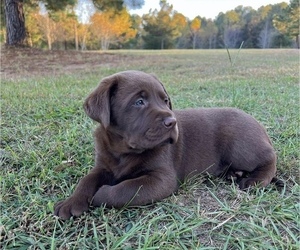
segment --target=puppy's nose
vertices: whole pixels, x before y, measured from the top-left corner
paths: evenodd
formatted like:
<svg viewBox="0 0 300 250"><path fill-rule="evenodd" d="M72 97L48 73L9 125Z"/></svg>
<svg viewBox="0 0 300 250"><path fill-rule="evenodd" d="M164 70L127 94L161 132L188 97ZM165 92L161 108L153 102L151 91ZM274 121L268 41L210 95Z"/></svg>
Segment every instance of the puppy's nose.
<svg viewBox="0 0 300 250"><path fill-rule="evenodd" d="M165 118L163 122L165 127L169 129L174 127L175 126L177 121L176 120L174 117L169 117Z"/></svg>

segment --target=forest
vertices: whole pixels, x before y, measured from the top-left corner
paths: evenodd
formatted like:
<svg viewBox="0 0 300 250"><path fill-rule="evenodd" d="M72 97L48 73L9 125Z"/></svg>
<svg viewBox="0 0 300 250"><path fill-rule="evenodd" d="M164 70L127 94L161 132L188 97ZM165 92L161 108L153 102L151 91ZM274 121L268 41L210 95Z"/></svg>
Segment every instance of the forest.
<svg viewBox="0 0 300 250"><path fill-rule="evenodd" d="M1 4L1 15L0 38L1 44L18 45L44 49L79 50L138 49L205 49L228 48L283 48L294 47L299 48L299 0L292 0L272 5L262 6L256 10L248 6L238 6L234 9L219 13L215 19L208 19L204 17L198 16L191 20L176 10L165 0L160 0L160 9L151 10L142 16L130 13L130 9L143 6L144 0L121 1L95 0L64 0L59 2L50 0L37 1L33 0L3 0ZM17 27L16 22L19 26L17 32L9 27Z"/></svg>

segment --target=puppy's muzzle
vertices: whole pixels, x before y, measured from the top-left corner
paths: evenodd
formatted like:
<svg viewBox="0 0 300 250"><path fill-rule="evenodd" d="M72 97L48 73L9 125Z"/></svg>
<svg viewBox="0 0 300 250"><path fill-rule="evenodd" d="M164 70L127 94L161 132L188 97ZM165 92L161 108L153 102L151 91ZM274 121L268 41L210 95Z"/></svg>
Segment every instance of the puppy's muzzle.
<svg viewBox="0 0 300 250"><path fill-rule="evenodd" d="M176 118L172 117L168 117L163 120L163 124L167 129L171 129L175 126L177 122Z"/></svg>
<svg viewBox="0 0 300 250"><path fill-rule="evenodd" d="M177 122L176 118L172 116L169 116L163 119L163 125L165 128L170 137L166 140L165 139L164 143L168 143L172 144L177 142L178 138L178 129Z"/></svg>

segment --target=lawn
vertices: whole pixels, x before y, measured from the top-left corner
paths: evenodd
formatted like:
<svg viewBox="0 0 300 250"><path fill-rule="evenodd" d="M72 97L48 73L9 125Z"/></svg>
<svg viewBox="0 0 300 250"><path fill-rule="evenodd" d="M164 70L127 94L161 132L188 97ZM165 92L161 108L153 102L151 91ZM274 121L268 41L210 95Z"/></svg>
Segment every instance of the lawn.
<svg viewBox="0 0 300 250"><path fill-rule="evenodd" d="M300 249L299 159L299 50L232 50L230 61L226 50L122 51L113 51L108 53L60 51L46 52L37 50L21 49L1 52L1 147L0 151L1 171L1 196L0 249L195 249ZM69 196L78 182L93 166L93 131L97 124L85 115L82 106L84 99L103 77L116 72L132 69L155 73L164 84L170 95L175 108L230 106L242 109L257 118L267 129L278 156L278 176L285 181L285 186L277 190L273 184L264 189L254 188L246 192L239 190L236 185L212 177L208 179L201 176L185 182L177 193L160 202L147 206L117 209L97 208L81 217L64 222L53 216L53 207L56 202Z"/></svg>

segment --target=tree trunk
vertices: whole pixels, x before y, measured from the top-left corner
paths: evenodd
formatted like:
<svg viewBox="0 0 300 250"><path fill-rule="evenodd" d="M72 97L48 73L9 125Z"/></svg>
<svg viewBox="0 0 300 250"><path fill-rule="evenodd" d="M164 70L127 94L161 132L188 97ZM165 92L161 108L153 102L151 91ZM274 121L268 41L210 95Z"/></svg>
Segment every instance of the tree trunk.
<svg viewBox="0 0 300 250"><path fill-rule="evenodd" d="M296 35L296 45L298 49L300 48L299 39L300 35L298 35L300 34Z"/></svg>
<svg viewBox="0 0 300 250"><path fill-rule="evenodd" d="M212 49L212 45L213 35L210 35L208 41L209 39L209 49Z"/></svg>
<svg viewBox="0 0 300 250"><path fill-rule="evenodd" d="M80 46L82 51L85 50L86 50L86 34L84 34L84 35L81 42L80 41Z"/></svg>
<svg viewBox="0 0 300 250"><path fill-rule="evenodd" d="M23 45L26 36L25 23L23 8L23 0L5 0L5 6L4 6L6 22L6 28L7 38L6 43L9 45Z"/></svg>
<svg viewBox="0 0 300 250"><path fill-rule="evenodd" d="M196 47L196 40L197 36L194 32L193 35L193 49L197 48Z"/></svg>
<svg viewBox="0 0 300 250"><path fill-rule="evenodd" d="M30 34L27 35L28 39L27 38L28 42L28 43L30 47L33 47L33 43L32 38Z"/></svg>
<svg viewBox="0 0 300 250"><path fill-rule="evenodd" d="M79 50L79 46L78 31L76 22L74 22L74 29L75 33L74 31L75 35L74 33L75 37L75 47L77 51Z"/></svg>
<svg viewBox="0 0 300 250"><path fill-rule="evenodd" d="M51 50L52 50L52 34L50 20L49 16L47 14L46 19L46 34L48 45L48 49Z"/></svg>

